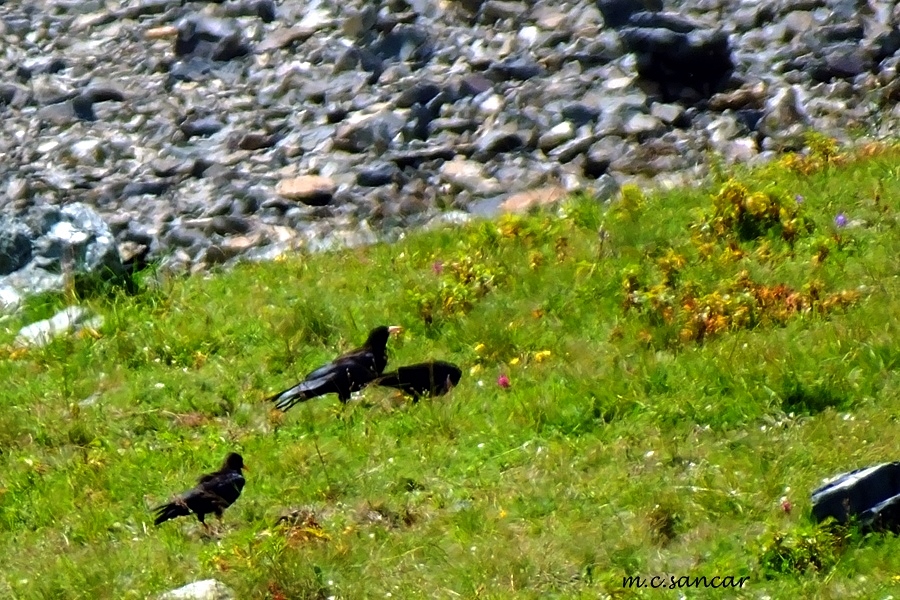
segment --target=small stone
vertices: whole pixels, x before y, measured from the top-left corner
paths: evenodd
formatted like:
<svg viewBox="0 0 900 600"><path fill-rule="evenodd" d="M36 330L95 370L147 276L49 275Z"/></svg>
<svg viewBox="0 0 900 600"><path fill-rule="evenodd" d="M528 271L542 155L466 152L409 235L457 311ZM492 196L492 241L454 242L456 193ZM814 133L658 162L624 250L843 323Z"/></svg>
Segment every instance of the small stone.
<svg viewBox="0 0 900 600"><path fill-rule="evenodd" d="M718 111L723 111L727 109L737 110L748 108L758 109L763 108L766 99L767 87L764 82L759 82L755 85L742 87L736 90L714 94L709 101L709 106L711 110Z"/></svg>
<svg viewBox="0 0 900 600"><path fill-rule="evenodd" d="M178 33L178 28L174 26L169 25L165 26L151 28L145 31L144 36L148 39L154 40L174 38Z"/></svg>
<svg viewBox="0 0 900 600"><path fill-rule="evenodd" d="M238 216L226 215L211 217L206 229L211 232L220 235L225 236L237 234L243 234L247 232L251 229L251 225L246 218Z"/></svg>
<svg viewBox="0 0 900 600"><path fill-rule="evenodd" d="M165 593L159 596L159 600L235 600L234 592L224 584L214 579L208 579L191 583L182 587Z"/></svg>
<svg viewBox="0 0 900 600"><path fill-rule="evenodd" d="M459 158L445 162L441 168L441 179L449 183L456 188L482 196L489 196L501 193L503 189L500 183L496 179L487 177L481 164L477 162Z"/></svg>
<svg viewBox="0 0 900 600"><path fill-rule="evenodd" d="M281 180L276 187L276 193L283 198L304 203L311 206L324 206L330 203L337 186L334 180L327 177L308 175Z"/></svg>
<svg viewBox="0 0 900 600"><path fill-rule="evenodd" d="M483 20L488 23L493 23L499 20L508 19L517 19L524 16L527 12L527 7L523 3L504 0L488 0L481 6L481 15Z"/></svg>
<svg viewBox="0 0 900 600"><path fill-rule="evenodd" d="M654 116L641 113L637 113L626 119L624 126L625 132L631 135L639 136L650 136L659 134L663 132L665 128L661 120Z"/></svg>
<svg viewBox="0 0 900 600"><path fill-rule="evenodd" d="M583 168L583 172L586 177L593 179L601 178L608 170L612 161L608 153L598 148L597 150L591 149L585 156L585 160Z"/></svg>
<svg viewBox="0 0 900 600"><path fill-rule="evenodd" d="M685 111L684 107L678 104L660 103L654 103L651 107L651 116L655 117L665 123L671 125L677 125L683 122Z"/></svg>
<svg viewBox="0 0 900 600"><path fill-rule="evenodd" d="M556 148L549 152L548 156L562 164L568 163L572 161L578 156L586 152L596 140L596 135L588 134L573 139L560 145Z"/></svg>
<svg viewBox="0 0 900 600"><path fill-rule="evenodd" d="M136 263L141 263L150 249L145 245L133 241L127 240L118 244L118 250L123 264L128 265Z"/></svg>
<svg viewBox="0 0 900 600"><path fill-rule="evenodd" d="M538 139L538 148L546 153L574 137L575 133L575 128L573 124L567 121L558 124L543 134Z"/></svg>
<svg viewBox="0 0 900 600"><path fill-rule="evenodd" d="M476 143L476 149L479 155L483 158L490 158L497 155L521 149L525 146L525 141L522 136L518 131L503 129L497 129L486 132Z"/></svg>
<svg viewBox="0 0 900 600"><path fill-rule="evenodd" d="M400 170L394 163L379 163L364 167L357 173L356 180L358 185L366 187L377 187L387 185L393 182L395 178L400 175Z"/></svg>
<svg viewBox="0 0 900 600"><path fill-rule="evenodd" d="M511 194L500 205L501 210L507 212L524 212L535 206L544 206L556 203L568 196L568 192L564 187L556 186L553 186Z"/></svg>
<svg viewBox="0 0 900 600"><path fill-rule="evenodd" d="M289 28L280 28L268 34L256 48L256 53L263 53L287 47L299 42L305 41L315 35L317 29L312 27L306 27L296 26Z"/></svg>

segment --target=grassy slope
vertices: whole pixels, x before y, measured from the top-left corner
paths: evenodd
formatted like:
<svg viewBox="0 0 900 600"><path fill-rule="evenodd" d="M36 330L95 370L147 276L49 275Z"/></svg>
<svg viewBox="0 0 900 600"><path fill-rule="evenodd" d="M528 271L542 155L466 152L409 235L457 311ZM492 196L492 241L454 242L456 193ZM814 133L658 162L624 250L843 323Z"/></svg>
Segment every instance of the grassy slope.
<svg viewBox="0 0 900 600"><path fill-rule="evenodd" d="M743 591L683 590L690 597L881 597L899 587L900 541L892 537L814 535L808 520L808 492L833 473L897 457L900 389L898 370L900 153L888 151L805 175L776 167L736 176L753 190L773 185L789 196L804 195L803 211L817 226L790 250L778 237L738 243L747 256L728 258L724 241L703 261L688 228L710 205L710 190L678 191L631 201L611 211L583 200L569 204L564 219L541 215L414 235L397 244L240 267L228 273L146 286L138 295L85 300L107 319L98 336L70 337L25 354L8 349L0 360L0 557L0 598L141 598L209 576L225 581L244 598L422 598L676 597L679 592L623 591L622 575L750 576ZM825 316L809 313L775 324L724 332L701 343L679 340L677 326L623 308L623 278L629 271L651 286L661 279L660 259L670 245L684 261L673 294L693 286L710 293L745 269L762 284L785 283L798 290L815 278L826 292L863 287L858 303ZM413 405L375 388L343 408L331 397L299 406L281 418L259 400L363 338L370 325L404 324L404 339L390 342L394 367L434 355L465 365L464 380L450 396ZM222 535L211 541L187 518L153 529L148 508L191 485L197 475L216 467L229 449L242 451L250 469L243 497L226 513ZM272 526L283 510L306 506L322 529L288 530ZM22 321L50 315L62 300L33 301ZM839 210L865 223L836 231L831 221ZM0 344L10 344L20 321L0 323ZM777 555L790 557L782 569L764 566ZM819 265L810 259L830 243L830 253ZM508 390L495 383L502 372L512 380ZM821 564L820 570L803 568L804 556ZM790 514L781 509L782 495L794 505Z"/></svg>

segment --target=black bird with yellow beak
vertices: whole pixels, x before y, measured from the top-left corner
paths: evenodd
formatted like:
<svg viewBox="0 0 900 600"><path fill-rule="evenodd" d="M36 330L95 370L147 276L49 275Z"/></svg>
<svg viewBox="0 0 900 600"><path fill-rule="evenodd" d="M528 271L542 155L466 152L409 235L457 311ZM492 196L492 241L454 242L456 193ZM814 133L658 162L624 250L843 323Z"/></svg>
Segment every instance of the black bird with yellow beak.
<svg viewBox="0 0 900 600"><path fill-rule="evenodd" d="M296 404L325 394L336 393L343 404L349 401L352 393L360 390L382 374L387 365L388 359L386 346L390 335L399 335L403 328L396 326L380 326L370 331L366 341L361 347L341 355L332 361L312 371L298 384L266 399L275 403L276 408L286 411Z"/></svg>

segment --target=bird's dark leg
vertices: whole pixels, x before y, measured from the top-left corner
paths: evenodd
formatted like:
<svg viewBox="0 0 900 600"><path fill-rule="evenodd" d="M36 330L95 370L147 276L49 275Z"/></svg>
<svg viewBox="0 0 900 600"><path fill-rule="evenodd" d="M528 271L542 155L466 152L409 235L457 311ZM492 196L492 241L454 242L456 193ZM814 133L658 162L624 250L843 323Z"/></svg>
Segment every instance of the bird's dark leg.
<svg viewBox="0 0 900 600"><path fill-rule="evenodd" d="M223 511L216 511L215 514L216 519L215 530L217 535L221 535L221 530L223 519Z"/></svg>
<svg viewBox="0 0 900 600"><path fill-rule="evenodd" d="M205 521L205 515L201 514L202 513L197 513L197 517L201 524L202 524L207 535L211 535L211 531L210 527Z"/></svg>

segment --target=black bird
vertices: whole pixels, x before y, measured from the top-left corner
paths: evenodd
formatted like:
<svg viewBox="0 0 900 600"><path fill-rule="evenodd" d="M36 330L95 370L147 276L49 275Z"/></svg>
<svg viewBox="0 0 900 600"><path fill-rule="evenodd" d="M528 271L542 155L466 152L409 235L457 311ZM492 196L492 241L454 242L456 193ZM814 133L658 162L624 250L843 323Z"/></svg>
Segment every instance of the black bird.
<svg viewBox="0 0 900 600"><path fill-rule="evenodd" d="M401 332L401 328L396 326L379 326L372 330L363 346L342 355L309 373L300 383L265 400L275 402L275 407L285 412L296 404L329 393L336 393L343 404L349 401L352 393L363 388L383 372L388 360L386 345L390 335Z"/></svg>
<svg viewBox="0 0 900 600"><path fill-rule="evenodd" d="M444 395L459 383L462 374L461 369L454 364L442 361L431 361L422 363L401 367L395 371L387 373L371 382L376 385L396 388L413 397L414 402L422 396L432 397Z"/></svg>
<svg viewBox="0 0 900 600"><path fill-rule="evenodd" d="M218 519L222 518L223 511L237 500L245 484L245 480L241 471L246 468L240 454L232 452L228 454L222 466L218 471L203 475L199 478L197 486L176 497L172 502L153 509L156 514L155 525L159 525L168 520L194 513L207 530L209 528L204 519L207 514L215 514Z"/></svg>

